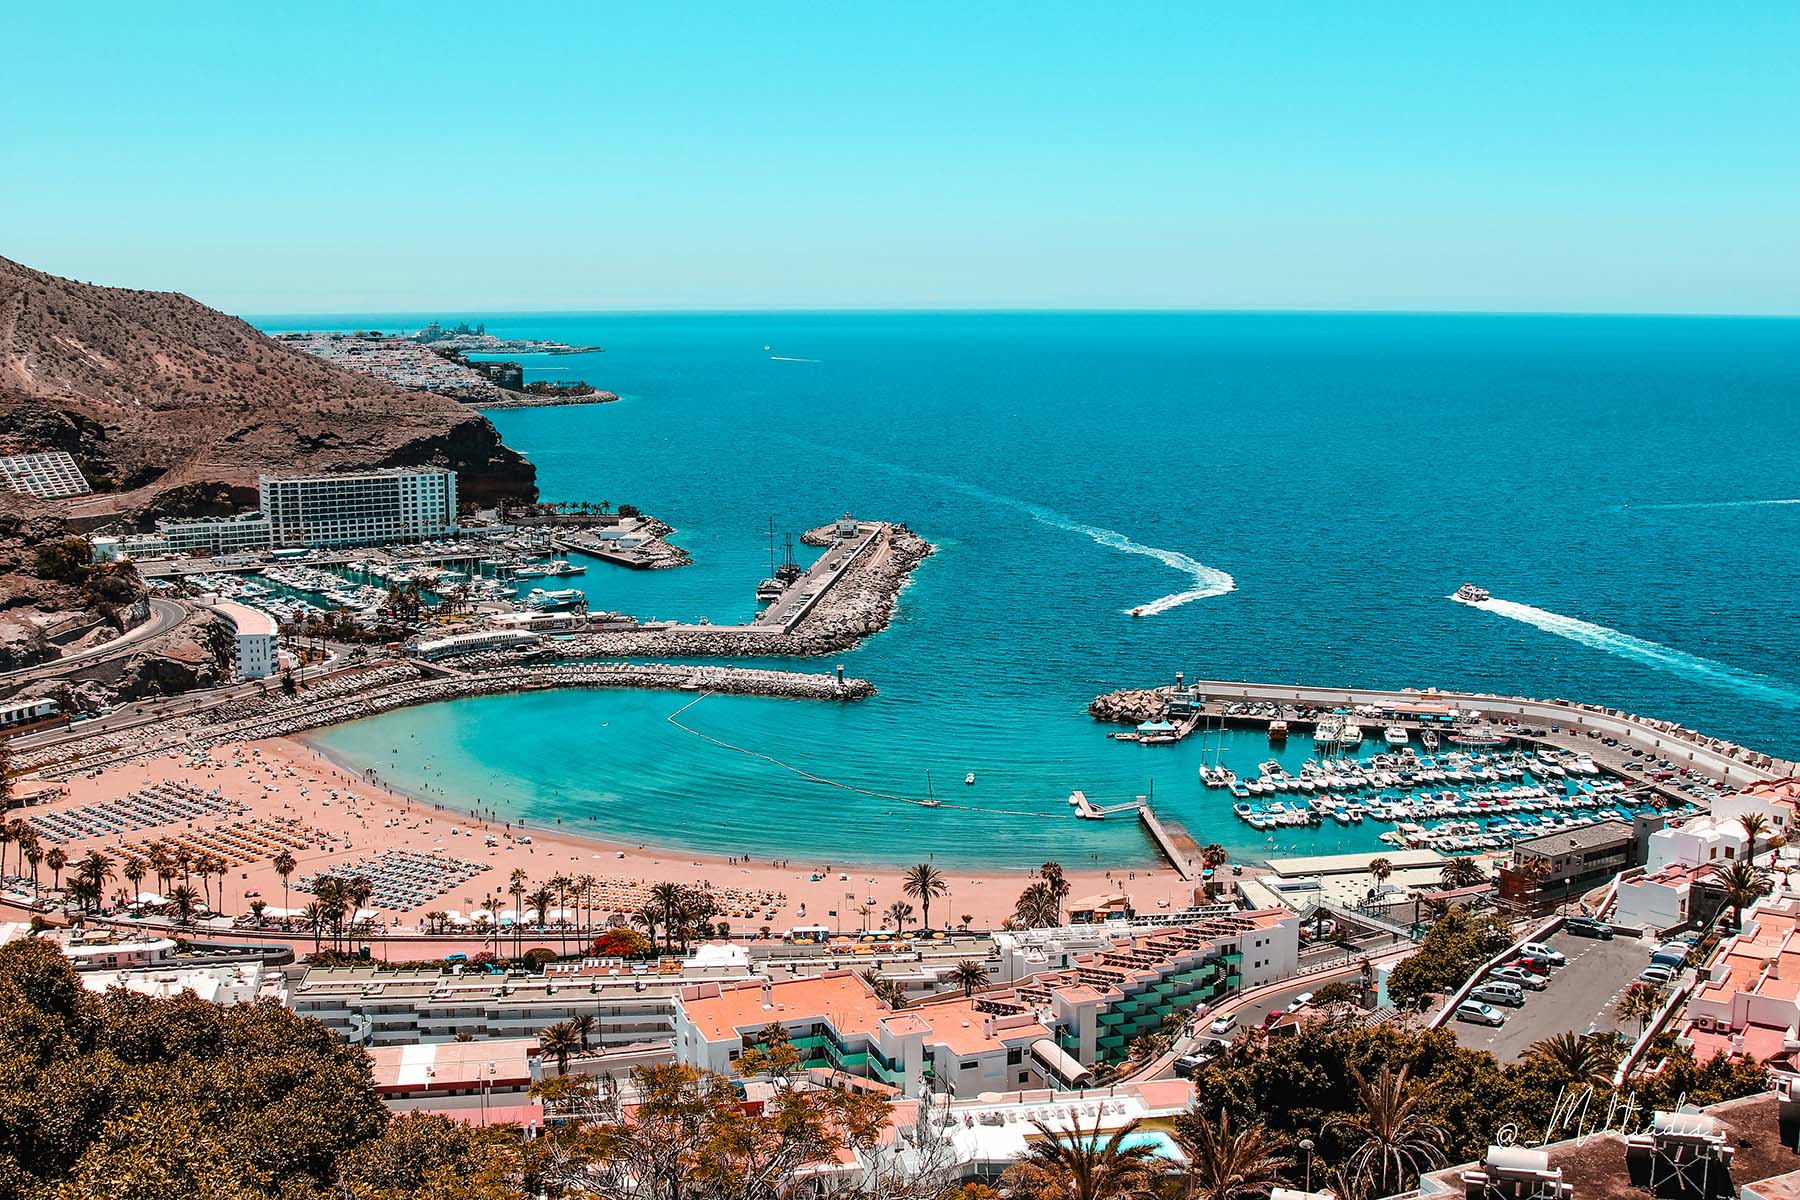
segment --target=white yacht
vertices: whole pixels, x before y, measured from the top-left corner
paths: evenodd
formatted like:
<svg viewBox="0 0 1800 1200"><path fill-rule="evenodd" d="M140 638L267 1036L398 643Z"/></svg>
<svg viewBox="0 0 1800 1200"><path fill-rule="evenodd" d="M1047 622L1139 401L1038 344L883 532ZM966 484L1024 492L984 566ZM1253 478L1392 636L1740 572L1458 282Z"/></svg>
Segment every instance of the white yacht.
<svg viewBox="0 0 1800 1200"><path fill-rule="evenodd" d="M1465 583L1454 594L1453 598L1459 601L1470 604L1480 604L1491 600L1491 595L1487 590L1474 585Z"/></svg>
<svg viewBox="0 0 1800 1200"><path fill-rule="evenodd" d="M1410 740L1410 733L1400 725L1389 725L1384 732L1384 740L1390 746L1397 747L1409 744Z"/></svg>

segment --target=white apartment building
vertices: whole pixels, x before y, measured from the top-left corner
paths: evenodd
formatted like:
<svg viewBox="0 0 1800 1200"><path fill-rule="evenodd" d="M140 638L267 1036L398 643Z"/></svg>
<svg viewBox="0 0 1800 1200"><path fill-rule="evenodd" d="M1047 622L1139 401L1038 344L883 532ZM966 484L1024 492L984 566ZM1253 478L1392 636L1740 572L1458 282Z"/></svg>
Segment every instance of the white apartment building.
<svg viewBox="0 0 1800 1200"><path fill-rule="evenodd" d="M378 968L313 969L291 986L285 1001L298 1014L318 1019L343 1039L371 1046L448 1042L465 1033L479 1039L534 1037L545 1027L581 1015L593 1016L598 1024L591 1045L607 1049L671 1041L674 1033L675 996L682 988L704 981L730 984L750 978L748 954L739 946L732 955L716 956L709 965L684 964L671 972L659 964L586 964L582 968L524 977L467 972L458 976L435 970L394 970Z"/></svg>
<svg viewBox="0 0 1800 1200"><path fill-rule="evenodd" d="M71 455L65 451L0 456L0 477L13 492L45 499L89 494L91 488Z"/></svg>
<svg viewBox="0 0 1800 1200"><path fill-rule="evenodd" d="M274 673L278 664L279 629L273 617L262 610L238 603L220 600L212 604L211 608L233 627L236 638L236 674L239 679L248 680L265 678Z"/></svg>
<svg viewBox="0 0 1800 1200"><path fill-rule="evenodd" d="M273 546L338 547L423 540L455 535L458 495L455 472L437 468L394 468L342 474L280 476L265 475L260 478L261 514L269 521Z"/></svg>
<svg viewBox="0 0 1800 1200"><path fill-rule="evenodd" d="M1090 1079L1089 1065L1122 1060L1134 1038L1158 1028L1167 1015L1209 1005L1236 991L1290 976L1297 962L1299 915L1283 908L1202 919L1180 927L1052 931L1069 937L998 941L1004 971L1025 973L1010 987L893 1010L855 971L839 970L796 980L694 985L679 994L674 1048L678 1061L717 1073L731 1073L746 1048L760 1044L767 1026L780 1025L806 1065L870 1078L912 1097L928 1091L963 1097L1022 1088L1075 1089Z"/></svg>
<svg viewBox="0 0 1800 1200"><path fill-rule="evenodd" d="M260 511L221 518L161 519L156 522L156 537L164 553L194 555L222 555L247 551L266 551L272 547L272 527L268 517Z"/></svg>

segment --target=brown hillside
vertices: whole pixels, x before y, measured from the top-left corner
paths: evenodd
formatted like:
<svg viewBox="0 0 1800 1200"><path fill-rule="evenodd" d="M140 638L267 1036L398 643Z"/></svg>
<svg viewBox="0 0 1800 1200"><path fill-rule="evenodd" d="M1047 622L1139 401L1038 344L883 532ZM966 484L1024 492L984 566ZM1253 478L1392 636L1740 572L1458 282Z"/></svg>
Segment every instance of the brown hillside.
<svg viewBox="0 0 1800 1200"><path fill-rule="evenodd" d="M0 453L62 448L74 453L101 496L65 510L84 525L104 516L216 512L253 503L258 472L435 464L458 470L460 494L477 500L503 496L535 499L534 467L504 445L488 420L456 401L428 393L404 392L289 349L239 320L178 294L92 286L45 274L0 258Z"/></svg>

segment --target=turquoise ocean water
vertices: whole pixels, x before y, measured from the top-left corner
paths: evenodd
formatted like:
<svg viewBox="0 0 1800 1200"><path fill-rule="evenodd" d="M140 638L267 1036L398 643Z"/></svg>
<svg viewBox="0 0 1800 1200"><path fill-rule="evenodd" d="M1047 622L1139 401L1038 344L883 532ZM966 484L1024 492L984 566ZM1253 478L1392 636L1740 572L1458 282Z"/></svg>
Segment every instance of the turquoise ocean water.
<svg viewBox="0 0 1800 1200"><path fill-rule="evenodd" d="M1070 789L1112 803L1154 787L1159 807L1238 857L1374 848L1377 825L1258 834L1229 816L1229 796L1200 787L1195 769L1221 752L1216 741L1157 748L1111 742L1083 709L1097 692L1188 677L1463 688L1582 698L1664 716L1788 756L1800 751L1800 612L1791 577L1800 543L1800 321L1706 319L1306 315L815 315L487 316L490 332L605 345L604 355L527 358L528 378L586 380L624 395L618 404L491 413L508 442L533 459L545 498L633 502L673 523L696 564L655 574L593 568L577 582L595 605L663 618L745 618L767 563L766 522L797 531L843 513L906 521L940 547L904 594L894 627L854 651L800 668L844 667L881 688L877 699L847 706L712 696L680 716L693 729L867 791L923 796L929 770L940 797L988 811L926 810L815 782L693 736L666 720L690 695L575 693L496 698L404 711L321 734L325 748L408 786L627 841L813 860L990 864L1149 862L1151 851L1132 822L1077 823L1066 814ZM481 313L262 318L262 328L397 328ZM1262 738L1228 738L1223 759L1242 773L1270 755ZM1506 602L1482 612L1445 599L1465 580ZM1280 758L1296 767L1312 748L1299 740Z"/></svg>

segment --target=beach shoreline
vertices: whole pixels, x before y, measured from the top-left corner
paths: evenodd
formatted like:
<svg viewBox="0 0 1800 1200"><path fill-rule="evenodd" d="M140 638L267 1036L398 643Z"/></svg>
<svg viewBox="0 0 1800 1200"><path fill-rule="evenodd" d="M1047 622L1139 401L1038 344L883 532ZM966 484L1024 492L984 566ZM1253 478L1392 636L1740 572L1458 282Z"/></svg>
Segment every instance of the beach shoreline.
<svg viewBox="0 0 1800 1200"><path fill-rule="evenodd" d="M132 832L122 840L141 844L163 837L208 837L215 829L296 822L307 832L290 885L315 872L353 868L395 850L455 859L473 868L466 879L408 910L370 902L388 928L423 928L427 912L510 911L517 901L508 894L514 869L523 870L532 889L558 876L594 875L621 893L667 881L710 890L721 897L734 936L757 935L765 925L777 936L797 924L824 925L848 931L884 926L887 909L897 901L920 906L903 892L903 866L713 854L589 834L569 826L482 815L470 797L430 796L376 781L300 737L276 737L158 755L67 779L68 794L25 813L67 812L157 786L183 785L226 798L242 807L211 817ZM932 904L932 924L995 928L1007 920L1033 869L941 867L950 891ZM1194 889L1169 868L1076 869L1065 863L1071 898L1126 891L1140 911L1169 910L1194 902ZM280 906L284 889L270 857L233 863L221 886L220 912L243 913L251 897ZM72 859L95 848L122 859L119 834L64 845ZM596 926L632 913L601 904L591 917ZM301 909L310 897L291 885L286 908ZM140 887L153 892L158 884L152 875Z"/></svg>

